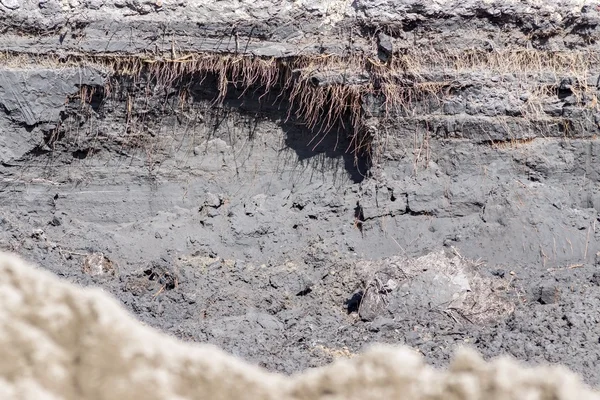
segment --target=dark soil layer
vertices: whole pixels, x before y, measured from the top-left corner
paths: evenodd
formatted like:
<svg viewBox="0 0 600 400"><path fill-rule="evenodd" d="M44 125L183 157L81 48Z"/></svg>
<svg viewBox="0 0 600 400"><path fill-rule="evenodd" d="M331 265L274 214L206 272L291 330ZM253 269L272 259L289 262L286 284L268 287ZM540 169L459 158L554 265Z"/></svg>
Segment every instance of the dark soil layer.
<svg viewBox="0 0 600 400"><path fill-rule="evenodd" d="M30 67L4 67L0 72L0 249L13 251L74 283L100 287L114 295L141 321L184 340L211 343L268 369L290 373L354 354L372 342L407 344L420 352L434 365L445 365L457 345L472 345L487 357L509 354L529 363L561 363L580 373L588 383L600 387L600 273L597 256L600 249L600 151L596 80L569 76L552 77L553 85L542 94L529 90L541 82L523 82L487 71L471 71L443 85L446 96L431 105L429 97L419 99L412 115L382 115L380 98L363 98L364 126L369 141L357 144L351 125L338 123L326 134L297 119L281 88L267 94L230 85L226 98L218 101L216 76L189 77L185 87L150 85L142 78L109 77L95 68ZM520 24L519 20L477 13L472 29L488 29L512 37L502 26ZM5 47L22 53L31 37L6 23ZM586 46L575 40L598 30L590 21L588 29L570 33L560 50ZM531 96L543 96L535 116L522 112ZM418 8L442 32L453 19L441 19ZM405 41L416 25L388 32ZM582 14L591 21L599 20L594 8ZM370 2L353 2L365 14ZM379 36L379 50L385 49L386 36ZM73 47L77 38L67 35L66 43ZM44 30L44 46L53 47ZM382 2L381 15L393 2ZM210 39L217 43L218 29Z"/></svg>
<svg viewBox="0 0 600 400"><path fill-rule="evenodd" d="M471 344L488 356L507 353L531 362L560 362L583 374L590 384L598 384L599 339L600 277L595 261L598 248L598 143L594 140L542 139L504 145L478 144L465 140L413 137L398 141L390 158L376 166L376 177L361 178L368 171L356 167L345 135L333 132L316 138L301 126L283 122L273 114L264 115L227 108L199 107L188 115L197 123L187 125L182 111L144 117L156 134L144 136L145 143L133 145L135 137L124 132L125 103L109 100L90 117L83 117L74 104L52 151L13 125L3 125L5 149L12 153L2 164L1 248L15 251L75 283L100 286L120 299L140 320L185 340L214 343L235 354L274 370L290 372L330 362L334 356L352 354L371 342L404 343L419 350L434 364L445 364L455 345ZM443 277L461 275L481 278L499 299L515 309L507 315L471 304L477 312L452 307L453 295L464 293L465 287ZM431 259L419 260L423 274L416 272L407 259L429 254L445 254L442 259L465 264L446 274L435 268ZM360 301L368 288L386 303L379 307ZM482 289L466 282L472 293ZM379 280L376 273L389 273Z"/></svg>

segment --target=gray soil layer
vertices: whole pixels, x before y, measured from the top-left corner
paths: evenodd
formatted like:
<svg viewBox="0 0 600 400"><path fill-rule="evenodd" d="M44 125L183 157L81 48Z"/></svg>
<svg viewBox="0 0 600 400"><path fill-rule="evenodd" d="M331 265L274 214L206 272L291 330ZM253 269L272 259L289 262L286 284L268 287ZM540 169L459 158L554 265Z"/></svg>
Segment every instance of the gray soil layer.
<svg viewBox="0 0 600 400"><path fill-rule="evenodd" d="M244 8L229 1L0 1L0 245L75 283L100 287L115 296L142 322L187 341L207 342L271 370L290 373L352 355L373 342L409 344L435 365L444 366L456 346L472 345L486 357L509 354L529 363L562 363L600 387L600 69L593 63L580 75L580 70L549 71L545 56L558 55L592 61L599 51L600 10L595 2L258 1ZM360 128L368 133L367 146L356 146L357 133L342 119L327 131L316 129L290 113L295 107L280 86L267 93L220 79L212 73L156 83L141 72L135 79L106 69L91 56L118 58L145 52L180 59L187 51L271 57L346 55L357 50L385 64L409 47L470 52L471 47L491 54L526 54L529 65L475 66L450 71L431 67L417 77L406 64L398 76L409 82L436 83L445 90L414 100L414 109L385 113L381 95L363 95ZM336 74L314 71L314 86L359 86L378 77L369 68ZM529 54L542 55L535 75L517 74L519 67L534 70Z"/></svg>

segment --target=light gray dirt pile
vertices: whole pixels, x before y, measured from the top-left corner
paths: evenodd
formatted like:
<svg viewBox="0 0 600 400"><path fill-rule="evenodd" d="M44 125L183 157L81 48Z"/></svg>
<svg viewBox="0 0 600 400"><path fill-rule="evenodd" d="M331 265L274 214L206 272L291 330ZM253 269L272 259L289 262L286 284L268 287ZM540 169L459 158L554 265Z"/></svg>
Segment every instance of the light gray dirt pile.
<svg viewBox="0 0 600 400"><path fill-rule="evenodd" d="M242 362L210 346L200 346L180 343L136 322L110 297L98 290L82 289L60 281L46 272L24 264L17 258L6 253L0 253L0 349L0 396L6 400L76 399L80 400L121 399L247 399L307 400L330 399L362 400L402 398L411 400L426 399L461 399L483 398L494 400L540 399L591 400L600 398L567 369L560 367L540 367L528 370L506 357L487 364L472 351L461 351L447 371L433 370L412 350L387 347L378 347L350 361L340 361L330 366L289 377L273 374Z"/></svg>
<svg viewBox="0 0 600 400"><path fill-rule="evenodd" d="M600 133L600 8L592 1L253 1L34 1L0 0L0 249L18 253L68 281L108 291L141 322L183 340L214 344L253 364L289 374L351 356L374 342L409 345L433 365L446 367L456 347L467 343L487 358L508 354L530 364L562 363L581 375L589 385L600 386L600 224L600 147L597 138Z"/></svg>

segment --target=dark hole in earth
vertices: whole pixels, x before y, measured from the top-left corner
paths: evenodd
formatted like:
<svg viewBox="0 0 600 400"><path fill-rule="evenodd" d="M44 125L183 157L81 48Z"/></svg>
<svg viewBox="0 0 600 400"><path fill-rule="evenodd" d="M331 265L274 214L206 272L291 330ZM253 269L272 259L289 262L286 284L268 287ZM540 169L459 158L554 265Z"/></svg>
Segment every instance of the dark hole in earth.
<svg viewBox="0 0 600 400"><path fill-rule="evenodd" d="M344 303L347 309L347 313L350 314L354 312L358 312L359 307L363 297L364 293L361 289L360 291L359 291L355 293L348 299Z"/></svg>
<svg viewBox="0 0 600 400"><path fill-rule="evenodd" d="M167 271L161 270L156 271L152 269L148 269L143 272L147 277L148 280L152 281L156 281L160 284L164 286L166 290L171 290L177 287L178 282L177 278Z"/></svg>
<svg viewBox="0 0 600 400"><path fill-rule="evenodd" d="M305 296L311 293L312 291L313 290L309 287L308 287L303 290L297 293L296 296Z"/></svg>

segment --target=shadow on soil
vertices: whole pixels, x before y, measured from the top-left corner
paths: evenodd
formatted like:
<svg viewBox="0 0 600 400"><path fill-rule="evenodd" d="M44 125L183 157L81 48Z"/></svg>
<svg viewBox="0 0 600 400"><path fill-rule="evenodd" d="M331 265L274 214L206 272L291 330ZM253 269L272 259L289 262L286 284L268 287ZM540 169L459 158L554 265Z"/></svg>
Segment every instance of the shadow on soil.
<svg viewBox="0 0 600 400"><path fill-rule="evenodd" d="M296 118L290 104L285 100L286 95L274 90L264 96L260 89L243 89L230 85L227 94L223 100L222 107L231 109L235 109L239 112L257 119L264 118L271 120L280 126L285 135L284 145L295 152L300 163L311 160L318 171L326 172L337 168L341 161L350 179L355 183L360 183L368 176L370 167L370 155L367 150L357 149L353 141L353 133L348 122L345 126L338 124L327 130L318 125L313 129L308 128L304 123ZM218 97L217 82L214 77L207 77L201 86L191 85L189 89L195 102L211 102ZM254 137L250 130L250 140Z"/></svg>

